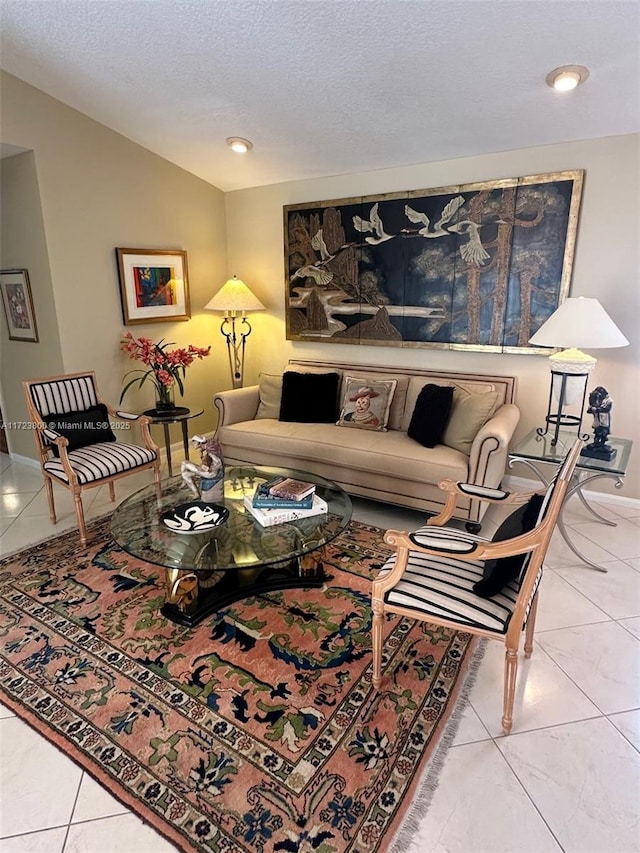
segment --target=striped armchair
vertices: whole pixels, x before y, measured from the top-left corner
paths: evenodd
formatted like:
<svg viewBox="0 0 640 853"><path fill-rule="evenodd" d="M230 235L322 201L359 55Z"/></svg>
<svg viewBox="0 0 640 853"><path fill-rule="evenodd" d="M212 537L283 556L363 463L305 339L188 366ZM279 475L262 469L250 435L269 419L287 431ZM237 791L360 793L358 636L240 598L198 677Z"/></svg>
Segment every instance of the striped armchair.
<svg viewBox="0 0 640 853"><path fill-rule="evenodd" d="M539 586L542 577L543 561L583 444L578 438L558 469L531 521L532 529L510 538L492 542L462 530L444 526L453 516L458 495L468 488L481 489L477 497L487 501L521 505L529 501L533 494L510 494L503 491L444 481L439 485L449 493L443 512L427 521L427 525L411 533L388 530L384 541L397 548L372 584L372 604L373 686L381 687L383 666L393 669L393 650L383 651L384 614L392 613L506 642L502 727L507 735L512 727L519 644L522 632L526 629L524 647L525 657L531 657ZM510 558L523 554L515 577L509 580L501 590L489 598L476 594L487 561Z"/></svg>
<svg viewBox="0 0 640 853"><path fill-rule="evenodd" d="M56 523L53 483L57 483L70 490L73 495L81 543L85 546L87 538L82 499L82 490L108 483L111 501L115 501L114 480L145 469L153 469L157 488L160 495L160 460L158 448L150 437L149 418L113 409L101 398L96 385L95 372L85 372L22 382L45 483L51 521ZM138 422L144 446L118 442L111 426L111 421Z"/></svg>

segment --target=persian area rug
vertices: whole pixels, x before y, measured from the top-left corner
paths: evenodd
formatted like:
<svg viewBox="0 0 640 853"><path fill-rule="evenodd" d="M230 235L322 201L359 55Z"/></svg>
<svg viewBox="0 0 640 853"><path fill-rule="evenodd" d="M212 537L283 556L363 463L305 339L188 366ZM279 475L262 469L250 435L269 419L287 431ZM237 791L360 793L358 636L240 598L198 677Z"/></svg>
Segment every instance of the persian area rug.
<svg viewBox="0 0 640 853"><path fill-rule="evenodd" d="M384 658L384 679L379 693L371 685L370 580L389 552L380 529L355 523L327 549L325 567L331 577L324 588L276 592L232 604L190 630L169 622L158 613L164 598L164 570L130 557L109 540L108 519L93 525L88 549L81 548L75 530L0 561L0 699L181 850L244 853L248 851L318 851L322 853L388 851L397 829L406 824L412 797L431 780L419 777L433 756L442 726L451 715L471 657L471 636L400 618L388 619Z"/></svg>

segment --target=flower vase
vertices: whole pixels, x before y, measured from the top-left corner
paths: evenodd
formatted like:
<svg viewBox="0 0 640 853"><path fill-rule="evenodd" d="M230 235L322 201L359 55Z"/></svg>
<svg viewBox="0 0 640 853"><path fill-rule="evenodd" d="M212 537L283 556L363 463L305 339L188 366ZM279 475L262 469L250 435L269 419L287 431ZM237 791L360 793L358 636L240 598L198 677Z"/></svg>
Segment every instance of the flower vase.
<svg viewBox="0 0 640 853"><path fill-rule="evenodd" d="M167 413L172 411L176 408L175 403L175 392L174 385L169 386L159 385L156 389L156 397L155 408L158 413Z"/></svg>

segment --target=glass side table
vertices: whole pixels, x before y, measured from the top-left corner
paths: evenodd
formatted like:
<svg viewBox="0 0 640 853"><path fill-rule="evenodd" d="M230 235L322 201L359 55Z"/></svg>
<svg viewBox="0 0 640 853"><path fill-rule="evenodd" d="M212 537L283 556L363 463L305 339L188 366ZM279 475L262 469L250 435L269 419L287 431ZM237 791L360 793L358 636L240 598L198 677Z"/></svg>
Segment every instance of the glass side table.
<svg viewBox="0 0 640 853"><path fill-rule="evenodd" d="M203 414L203 409L193 411L185 407L176 407L175 409L160 413L159 410L151 409L146 410L141 413L150 418L152 425L160 423L163 427L165 446L169 478L173 476L172 466L171 447L169 428L170 424L181 423L185 459L189 460L189 448L188 421Z"/></svg>
<svg viewBox="0 0 640 853"><path fill-rule="evenodd" d="M570 537L563 520L564 507L571 496L576 494L584 506L599 522L615 527L616 523L600 515L588 501L583 491L584 486L601 478L613 479L615 488L621 488L627 470L633 442L627 439L608 436L607 444L616 449L616 454L609 462L581 455L575 470L562 508L558 517L557 526L564 540L572 552L583 562L595 570L607 573L607 569L592 562L580 552ZM509 452L509 469L518 461L531 469L546 487L550 481L539 468L539 464L550 464L559 465L576 439L576 434L560 431L556 446L551 445L552 435L538 435L537 430L533 430Z"/></svg>

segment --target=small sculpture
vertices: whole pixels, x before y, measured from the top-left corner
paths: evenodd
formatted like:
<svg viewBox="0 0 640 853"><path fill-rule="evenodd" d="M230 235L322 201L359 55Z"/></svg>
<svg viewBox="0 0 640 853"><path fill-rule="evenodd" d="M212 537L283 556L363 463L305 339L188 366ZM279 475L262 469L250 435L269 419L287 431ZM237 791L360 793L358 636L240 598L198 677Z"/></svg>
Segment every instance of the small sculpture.
<svg viewBox="0 0 640 853"><path fill-rule="evenodd" d="M185 459L181 464L181 474L183 480L197 498L207 503L214 503L221 502L224 497L224 465L222 451L220 445L215 439L200 435L192 436L191 443L200 451L200 465Z"/></svg>
<svg viewBox="0 0 640 853"><path fill-rule="evenodd" d="M598 386L589 394L589 406L587 410L593 417L594 441L582 450L581 455L602 460L611 460L616 454L616 449L606 444L607 438L610 434L611 422L611 412L613 401L604 387Z"/></svg>

